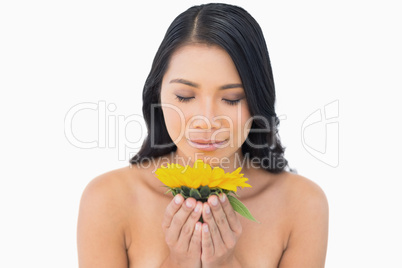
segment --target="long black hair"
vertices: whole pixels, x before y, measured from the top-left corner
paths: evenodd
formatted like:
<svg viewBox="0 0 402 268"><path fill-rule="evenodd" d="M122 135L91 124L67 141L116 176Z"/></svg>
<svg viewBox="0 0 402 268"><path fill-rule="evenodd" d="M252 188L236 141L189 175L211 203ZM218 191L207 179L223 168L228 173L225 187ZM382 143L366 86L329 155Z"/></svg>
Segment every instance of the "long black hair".
<svg viewBox="0 0 402 268"><path fill-rule="evenodd" d="M148 129L148 133L139 152L130 160L130 164L137 164L145 159L163 156L177 150L177 146L173 142L168 133L160 104L160 96L162 79L167 69L172 54L181 46L193 43L203 43L211 45L216 45L224 49L231 57L236 67L242 82L248 104L249 110L253 120L249 134L241 148L244 157L259 160L261 168L273 173L279 173L289 166L283 155L285 149L281 144L278 131L279 120L275 112L275 88L269 55L264 37L261 28L253 17L241 7L225 4L205 4L192 7L177 16L169 27L155 56L151 69L144 86L143 93L143 115Z"/></svg>

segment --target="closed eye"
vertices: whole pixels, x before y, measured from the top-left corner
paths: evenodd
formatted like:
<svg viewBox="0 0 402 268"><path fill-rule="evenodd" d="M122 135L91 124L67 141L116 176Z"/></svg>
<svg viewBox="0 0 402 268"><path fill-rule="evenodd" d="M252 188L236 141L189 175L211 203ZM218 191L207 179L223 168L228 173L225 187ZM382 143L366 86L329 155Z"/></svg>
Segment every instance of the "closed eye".
<svg viewBox="0 0 402 268"><path fill-rule="evenodd" d="M176 98L181 102L188 102L195 97L183 97L176 95ZM229 100L223 99L227 104L231 105L235 105L239 103L241 99L235 100Z"/></svg>
<svg viewBox="0 0 402 268"><path fill-rule="evenodd" d="M225 102L230 105L235 105L239 103L241 99L235 100L226 100L224 99Z"/></svg>
<svg viewBox="0 0 402 268"><path fill-rule="evenodd" d="M189 97L187 98L176 95L176 98L181 102L187 102L191 100L191 99L195 97Z"/></svg>

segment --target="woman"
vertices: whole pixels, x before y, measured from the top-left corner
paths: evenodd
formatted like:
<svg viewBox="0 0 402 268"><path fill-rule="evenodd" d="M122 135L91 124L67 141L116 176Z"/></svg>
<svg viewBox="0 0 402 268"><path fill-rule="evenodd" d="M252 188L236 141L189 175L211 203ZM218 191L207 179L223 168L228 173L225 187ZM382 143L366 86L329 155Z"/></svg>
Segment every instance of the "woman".
<svg viewBox="0 0 402 268"><path fill-rule="evenodd" d="M130 160L131 165L100 175L89 183L82 196L78 224L78 250L80 267L187 267L296 267L301 268L324 267L328 232L328 205L325 195L319 186L302 176L286 171L288 167L277 131L278 120L275 113L275 89L269 57L262 31L256 21L242 8L224 4L210 4L192 7L178 16L170 26L157 52L143 91L143 112L149 134L137 155ZM239 199L245 204L260 224L247 220L234 212L225 195L211 197L204 204L192 198L185 199L178 194L175 198L165 194L166 189L154 174L156 169L168 163L175 163L192 166L197 159L230 172L241 166L242 172L252 187L238 190ZM202 215L204 223L198 222Z"/></svg>

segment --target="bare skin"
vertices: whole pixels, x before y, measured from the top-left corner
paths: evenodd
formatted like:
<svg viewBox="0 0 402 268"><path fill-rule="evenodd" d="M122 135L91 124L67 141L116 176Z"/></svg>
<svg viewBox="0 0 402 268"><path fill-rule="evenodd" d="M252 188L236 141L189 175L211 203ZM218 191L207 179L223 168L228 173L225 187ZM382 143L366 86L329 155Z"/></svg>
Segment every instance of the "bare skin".
<svg viewBox="0 0 402 268"><path fill-rule="evenodd" d="M156 166L138 168L134 165L106 173L96 178L89 184L84 192L81 202L78 230L78 246L80 267L164 267L176 267L174 262L168 263L169 249L162 225L167 207L172 204L173 196L165 194L166 188L152 173ZM253 187L239 190L240 199L261 223L259 224L238 216L243 230L234 250L234 255L240 267L324 267L327 243L328 221L328 207L325 195L315 183L301 176L286 172L276 175L257 169L252 169L245 175Z"/></svg>
<svg viewBox="0 0 402 268"><path fill-rule="evenodd" d="M178 203L174 202L171 195L165 195L166 189L153 173L160 164L142 163L139 167L135 166L123 168L106 173L91 181L83 193L78 223L78 247L80 267L111 267L115 268L138 267L212 268L219 267L292 267L305 268L324 267L328 227L328 204L324 193L315 183L303 177L286 172L275 175L248 163L242 171L252 187L237 191L241 200L261 224L256 223L237 215L227 201L223 203L211 196L206 204L196 204L194 199L183 200L178 197ZM165 104L162 109L168 134L177 147L176 159L189 160L201 159L215 167L214 160L227 161L225 172L236 170L236 158L242 159L241 148L251 130L251 117L242 82L233 61L225 50L216 46L201 44L190 44L181 47L173 54L161 84L161 103ZM201 150L190 141L199 139L223 142L229 145L212 151ZM197 222L202 213L205 222L201 225Z"/></svg>

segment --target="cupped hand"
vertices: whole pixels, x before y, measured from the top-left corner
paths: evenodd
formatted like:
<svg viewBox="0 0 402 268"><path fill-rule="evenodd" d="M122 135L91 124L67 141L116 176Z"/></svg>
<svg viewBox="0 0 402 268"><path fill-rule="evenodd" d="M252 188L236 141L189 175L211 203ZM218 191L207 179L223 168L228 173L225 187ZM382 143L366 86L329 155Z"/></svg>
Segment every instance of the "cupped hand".
<svg viewBox="0 0 402 268"><path fill-rule="evenodd" d="M202 204L199 200L198 202L193 198L184 199L179 193L173 199L166 208L162 226L165 236L165 240L170 250L170 254L165 262L176 267L197 268L201 268L201 228L202 224L199 221L202 211Z"/></svg>
<svg viewBox="0 0 402 268"><path fill-rule="evenodd" d="M202 228L202 252L201 259L203 268L216 267L220 267L224 265L236 264L236 260L234 256L234 250L237 242L242 232L242 226L226 195L222 193L219 198L215 195L209 197L208 202L203 204L203 218L204 222Z"/></svg>

